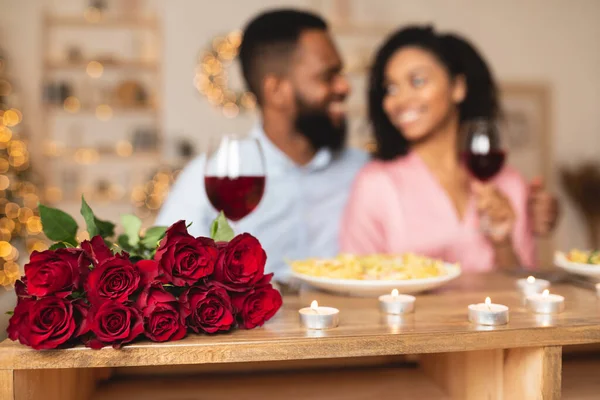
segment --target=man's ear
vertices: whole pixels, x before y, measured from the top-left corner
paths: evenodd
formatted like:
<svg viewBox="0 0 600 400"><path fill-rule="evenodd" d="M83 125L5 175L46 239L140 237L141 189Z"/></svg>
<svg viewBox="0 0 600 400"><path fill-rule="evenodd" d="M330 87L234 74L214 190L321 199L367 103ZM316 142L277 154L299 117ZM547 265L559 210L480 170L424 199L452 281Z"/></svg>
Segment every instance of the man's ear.
<svg viewBox="0 0 600 400"><path fill-rule="evenodd" d="M265 105L270 105L276 108L284 108L291 104L291 100L293 97L293 91L289 79L273 74L268 74L263 81L263 101Z"/></svg>

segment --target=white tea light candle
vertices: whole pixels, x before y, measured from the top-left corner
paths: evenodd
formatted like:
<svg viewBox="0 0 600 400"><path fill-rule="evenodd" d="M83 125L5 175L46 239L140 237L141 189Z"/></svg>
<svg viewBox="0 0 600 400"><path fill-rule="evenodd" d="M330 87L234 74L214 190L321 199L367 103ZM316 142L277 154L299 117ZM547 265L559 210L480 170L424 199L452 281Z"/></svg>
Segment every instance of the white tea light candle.
<svg viewBox="0 0 600 400"><path fill-rule="evenodd" d="M300 324L308 329L314 329L318 330L334 328L338 326L339 322L339 311L337 308L329 307L320 307L315 299L310 307L306 307L299 310Z"/></svg>
<svg viewBox="0 0 600 400"><path fill-rule="evenodd" d="M508 323L509 319L509 308L506 306L492 303L490 297L486 297L485 302L486 303L472 304L468 306L468 316L470 322L480 325L503 325Z"/></svg>
<svg viewBox="0 0 600 400"><path fill-rule="evenodd" d="M534 294L541 293L550 287L550 282L546 280L542 279L537 279L532 276L527 277L529 278L523 279L517 279L517 286L522 295L527 296Z"/></svg>
<svg viewBox="0 0 600 400"><path fill-rule="evenodd" d="M542 294L535 294L528 296L526 300L527 308L531 311L535 313L546 314L554 314L562 312L564 309L564 297L559 295L551 294L550 295L549 290L544 290Z"/></svg>
<svg viewBox="0 0 600 400"><path fill-rule="evenodd" d="M390 295L383 295L379 297L380 310L387 314L391 314L395 315L409 313L414 311L414 306L416 298L414 296L408 295L399 294L397 289L393 289Z"/></svg>

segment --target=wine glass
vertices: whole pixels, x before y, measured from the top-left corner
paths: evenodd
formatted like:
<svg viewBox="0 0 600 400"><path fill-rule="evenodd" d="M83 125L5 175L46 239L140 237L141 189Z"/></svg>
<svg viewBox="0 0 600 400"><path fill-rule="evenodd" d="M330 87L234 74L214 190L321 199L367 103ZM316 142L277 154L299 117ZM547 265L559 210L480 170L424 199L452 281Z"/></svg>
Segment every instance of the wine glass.
<svg viewBox="0 0 600 400"><path fill-rule="evenodd" d="M239 221L251 213L259 204L263 196L265 185L265 163L261 146L257 138L249 138L236 135L227 135L211 139L205 163L204 175L205 191L210 202L217 211L223 211L228 220L234 223Z"/></svg>
<svg viewBox="0 0 600 400"><path fill-rule="evenodd" d="M464 142L462 150L462 159L471 175L482 182L488 182L500 172L505 162L506 153L502 136L497 122L493 120L483 119L475 119L464 123ZM483 215L480 221L480 226L482 230L488 232L494 230L488 216Z"/></svg>

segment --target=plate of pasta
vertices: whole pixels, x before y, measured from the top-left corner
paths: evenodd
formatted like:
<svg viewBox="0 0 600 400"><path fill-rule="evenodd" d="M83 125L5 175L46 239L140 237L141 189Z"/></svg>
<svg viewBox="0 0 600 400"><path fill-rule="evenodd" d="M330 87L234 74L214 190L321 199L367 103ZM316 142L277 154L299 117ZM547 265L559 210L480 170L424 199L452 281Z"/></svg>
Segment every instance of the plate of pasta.
<svg viewBox="0 0 600 400"><path fill-rule="evenodd" d="M460 276L461 270L459 265L446 263L442 261L410 253L398 255L389 255L379 254L360 256L345 254L330 259L314 258L290 262L293 277L316 288L346 295L366 297L378 296L396 289L401 293L416 293L436 288Z"/></svg>
<svg viewBox="0 0 600 400"><path fill-rule="evenodd" d="M554 260L556 266L572 273L589 277L600 279L600 250L583 250L573 249L567 253L561 252L556 252Z"/></svg>

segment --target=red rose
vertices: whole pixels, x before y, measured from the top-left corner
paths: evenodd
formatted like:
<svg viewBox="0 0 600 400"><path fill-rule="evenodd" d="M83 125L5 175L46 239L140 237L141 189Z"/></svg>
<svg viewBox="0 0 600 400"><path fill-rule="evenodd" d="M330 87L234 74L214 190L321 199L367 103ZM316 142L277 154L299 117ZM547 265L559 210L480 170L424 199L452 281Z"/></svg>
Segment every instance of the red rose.
<svg viewBox="0 0 600 400"><path fill-rule="evenodd" d="M151 340L157 342L162 342L182 339L186 334L187 329L185 325L185 319L188 315L177 301L176 297L165 290L160 282L155 282L143 290L137 300L137 306L142 312L144 320L145 336Z"/></svg>
<svg viewBox="0 0 600 400"><path fill-rule="evenodd" d="M188 234L184 221L179 221L171 226L166 232L165 236L162 240L155 256L155 260L159 263L161 272L164 276L166 282L179 286L194 285L202 278L207 276L213 273L218 251L213 240L209 238L195 238Z"/></svg>
<svg viewBox="0 0 600 400"><path fill-rule="evenodd" d="M263 324L275 315L282 305L282 298L280 293L272 287L273 286L269 283L273 274L269 274L254 288L244 293L234 293L232 296L232 303L237 316L237 319L240 327L246 329L252 329Z"/></svg>
<svg viewBox="0 0 600 400"><path fill-rule="evenodd" d="M190 315L187 318L187 325L198 334L202 331L209 333L214 333L220 331L228 331L232 326L234 322L231 301L225 289L219 286L212 285L207 287L203 286L192 287L186 290L180 298L182 305Z"/></svg>
<svg viewBox="0 0 600 400"><path fill-rule="evenodd" d="M90 261L85 253L81 249L67 248L69 249L48 250L41 252L34 251L31 255L30 261L25 267L25 275L27 279L27 289L29 294L35 296L40 297L53 294L60 297L66 297L72 290L81 288L81 273L89 266Z"/></svg>
<svg viewBox="0 0 600 400"><path fill-rule="evenodd" d="M97 304L103 301L109 301L124 302L140 287L141 277L139 270L134 266L126 254L118 254L109 259L106 259L91 271L87 280L86 289L89 301L93 304Z"/></svg>
<svg viewBox="0 0 600 400"><path fill-rule="evenodd" d="M123 304L113 301L107 301L94 308L92 308L88 314L88 322L91 331L95 334L95 338L89 341L87 345L95 349L99 349L107 345L113 345L113 347L118 348L122 345L132 341L144 332L143 319L140 311L131 305Z"/></svg>
<svg viewBox="0 0 600 400"><path fill-rule="evenodd" d="M260 243L255 237L246 233L237 236L224 247L221 251L215 269L214 278L228 289L232 291L246 291L263 278L265 265L267 256Z"/></svg>
<svg viewBox="0 0 600 400"><path fill-rule="evenodd" d="M72 338L86 333L87 325L84 320L87 312L82 303L75 302L54 296L49 296L38 300L26 299L19 302L11 319L8 330L9 337L13 340L17 339L23 344L30 346L35 349L54 349L64 344Z"/></svg>
<svg viewBox="0 0 600 400"><path fill-rule="evenodd" d="M86 240L81 243L80 247L87 253L89 257L92 261L94 266L96 266L106 260L113 257L113 254L100 235L96 235L90 241Z"/></svg>

